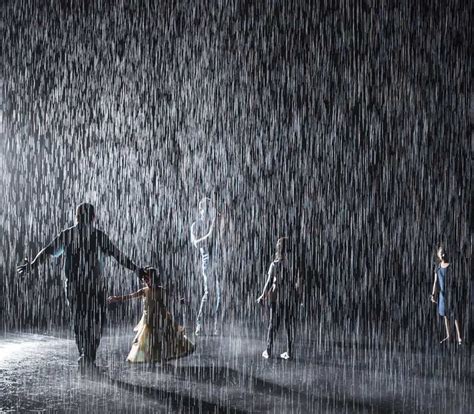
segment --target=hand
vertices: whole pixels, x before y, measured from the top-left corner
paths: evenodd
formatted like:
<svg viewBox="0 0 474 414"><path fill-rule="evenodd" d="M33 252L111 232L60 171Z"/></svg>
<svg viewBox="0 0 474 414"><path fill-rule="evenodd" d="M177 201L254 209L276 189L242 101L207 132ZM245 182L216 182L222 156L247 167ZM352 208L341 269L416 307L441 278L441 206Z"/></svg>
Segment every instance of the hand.
<svg viewBox="0 0 474 414"><path fill-rule="evenodd" d="M107 304L111 304L116 303L121 301L121 298L118 296L109 296L107 299Z"/></svg>
<svg viewBox="0 0 474 414"><path fill-rule="evenodd" d="M24 264L19 266L17 266L17 273L20 275L22 275L28 272L29 272L30 268L30 264L28 259L26 257L24 260Z"/></svg>
<svg viewBox="0 0 474 414"><path fill-rule="evenodd" d="M179 299L179 303L183 305L184 304L186 304L186 301L184 297L183 297Z"/></svg>
<svg viewBox="0 0 474 414"><path fill-rule="evenodd" d="M437 303L435 296L436 295L431 294L430 297L431 302L433 303Z"/></svg>
<svg viewBox="0 0 474 414"><path fill-rule="evenodd" d="M259 296L261 297L257 298L257 302L258 304L263 305L264 301L264 297L263 296Z"/></svg>

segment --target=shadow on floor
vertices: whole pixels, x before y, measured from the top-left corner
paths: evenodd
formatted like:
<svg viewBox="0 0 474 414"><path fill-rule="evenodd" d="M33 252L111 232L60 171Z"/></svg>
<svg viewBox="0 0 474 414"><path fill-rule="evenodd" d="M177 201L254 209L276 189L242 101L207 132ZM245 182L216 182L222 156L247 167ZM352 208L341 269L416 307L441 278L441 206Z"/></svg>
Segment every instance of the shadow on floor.
<svg viewBox="0 0 474 414"><path fill-rule="evenodd" d="M188 366L178 367L170 365L164 365L159 368L162 372L179 376L181 380L204 382L211 383L216 386L250 386L253 393L247 393L254 398L259 398L258 394L268 394L297 401L301 404L304 400L306 405L313 407L330 407L336 409L342 409L346 410L350 408L352 412L376 412L382 414L397 412L394 408L390 401L379 401L375 400L365 401L361 401L349 398L344 395L316 396L281 385L250 375L246 375L233 369L226 367L192 366Z"/></svg>
<svg viewBox="0 0 474 414"><path fill-rule="evenodd" d="M146 397L163 401L167 401L175 411L185 413L187 412L192 413L196 412L203 413L214 413L243 414L247 412L221 404L209 402L204 400L188 396L184 394L158 388L131 384L124 381L109 378L109 381L114 385L129 392L138 393Z"/></svg>

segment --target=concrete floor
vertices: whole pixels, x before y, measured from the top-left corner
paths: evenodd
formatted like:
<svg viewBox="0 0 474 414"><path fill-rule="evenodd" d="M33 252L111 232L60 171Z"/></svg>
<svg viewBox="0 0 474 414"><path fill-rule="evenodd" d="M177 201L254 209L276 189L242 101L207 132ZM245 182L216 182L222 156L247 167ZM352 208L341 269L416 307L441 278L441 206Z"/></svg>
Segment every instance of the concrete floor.
<svg viewBox="0 0 474 414"><path fill-rule="evenodd" d="M77 372L75 342L61 334L55 336L21 333L7 333L0 337L0 412L155 412L182 412L317 413L409 413L415 412L470 413L473 406L473 361L467 349L458 350L454 345L425 352L409 353L392 350L377 350L328 342L320 343L297 343L296 348L296 359L292 361L264 360L260 357L265 342L254 335L244 333L214 337L200 337L197 341L197 350L193 355L161 366L128 365L125 361L133 335L132 331L115 329L102 339L98 360L99 364L107 369L100 377L81 377ZM277 351L283 351L283 343L277 343Z"/></svg>

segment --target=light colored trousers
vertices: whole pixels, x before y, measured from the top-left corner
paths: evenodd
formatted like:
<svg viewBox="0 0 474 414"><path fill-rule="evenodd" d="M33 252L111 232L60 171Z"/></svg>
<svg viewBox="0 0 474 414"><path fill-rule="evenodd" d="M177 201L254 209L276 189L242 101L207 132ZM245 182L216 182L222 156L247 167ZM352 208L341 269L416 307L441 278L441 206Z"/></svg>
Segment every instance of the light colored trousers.
<svg viewBox="0 0 474 414"><path fill-rule="evenodd" d="M209 286L215 284L215 295L213 295L215 300L214 313L213 312L214 322L214 329L216 329L218 321L221 297L220 286L219 280L216 274L215 269L215 264L213 258L209 256L208 252L204 249L200 249L201 253L201 258L202 266L201 266L203 281L204 293L202 297L197 317L197 324L202 324L202 317L206 303L208 302L209 296Z"/></svg>

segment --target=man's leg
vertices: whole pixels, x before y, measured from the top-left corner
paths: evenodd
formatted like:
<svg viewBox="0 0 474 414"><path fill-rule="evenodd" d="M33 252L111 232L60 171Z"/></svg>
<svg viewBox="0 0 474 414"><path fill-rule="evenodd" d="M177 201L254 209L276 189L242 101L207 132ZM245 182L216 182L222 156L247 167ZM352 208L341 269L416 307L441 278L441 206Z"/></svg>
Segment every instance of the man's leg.
<svg viewBox="0 0 474 414"><path fill-rule="evenodd" d="M74 330L76 343L80 356L78 360L79 368L83 374L86 368L89 364L88 355L88 348L87 327L88 323L87 316L87 309L88 305L86 295L77 292L73 297L71 296L69 300L71 307L71 312L74 323Z"/></svg>
<svg viewBox="0 0 474 414"><path fill-rule="evenodd" d="M69 286L69 289L65 291L66 295L66 299L67 305L69 312L69 318L72 324L74 333L75 340L79 355L79 358L82 354L82 350L83 346L81 338L79 334L80 331L78 323L79 321L77 309L77 301L75 296L70 294L71 289Z"/></svg>
<svg viewBox="0 0 474 414"><path fill-rule="evenodd" d="M99 291L101 292L91 293L91 297L89 303L89 308L87 314L87 320L89 321L87 333L88 343L86 356L92 365L95 361L103 330L106 320L106 296L105 292Z"/></svg>
<svg viewBox="0 0 474 414"><path fill-rule="evenodd" d="M84 356L86 360L88 365L90 365L94 362L95 358L95 339L96 335L95 328L96 330L95 321L95 316L93 308L93 301L89 301L88 308L85 312L84 317L85 322L83 336L84 334Z"/></svg>
<svg viewBox="0 0 474 414"><path fill-rule="evenodd" d="M82 357L84 352L84 338L83 334L84 330L82 326L83 324L80 311L77 306L73 306L75 307L71 307L71 317L73 321L73 326L75 337L76 346L78 347L79 357Z"/></svg>
<svg viewBox="0 0 474 414"><path fill-rule="evenodd" d="M202 271L203 281L204 293L202 297L197 317L195 334L198 335L202 332L202 327L201 325L204 308L208 300L209 293L208 288L208 269L209 257L206 253L202 257Z"/></svg>
<svg viewBox="0 0 474 414"><path fill-rule="evenodd" d="M82 334L84 338L84 352L83 352L86 363L90 365L94 362L95 358L95 341L96 333L95 318L97 310L95 292L90 292L87 294L83 293L83 309L82 313L83 323L83 330Z"/></svg>

